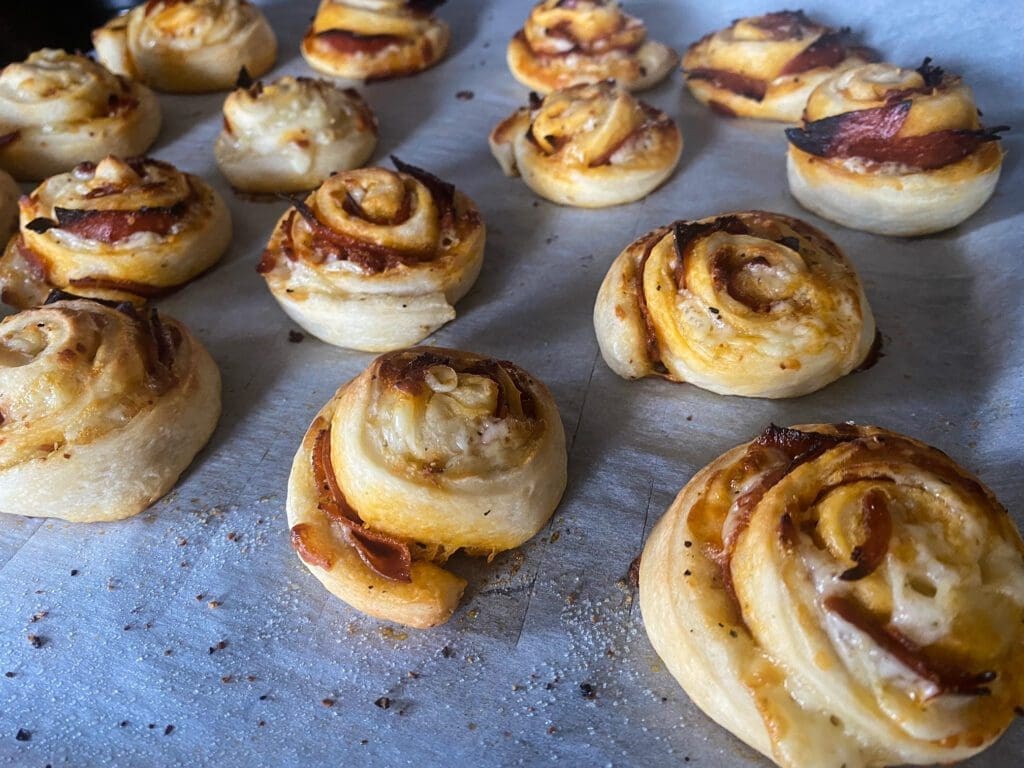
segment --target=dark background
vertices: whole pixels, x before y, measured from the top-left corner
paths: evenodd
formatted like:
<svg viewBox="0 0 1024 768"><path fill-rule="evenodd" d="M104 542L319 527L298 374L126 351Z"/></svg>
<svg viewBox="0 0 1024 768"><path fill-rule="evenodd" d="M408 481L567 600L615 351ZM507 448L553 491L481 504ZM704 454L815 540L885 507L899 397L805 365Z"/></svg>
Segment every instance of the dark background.
<svg viewBox="0 0 1024 768"><path fill-rule="evenodd" d="M25 58L32 52L44 47L86 51L92 48L90 37L91 31L116 14L136 4L137 0L49 0L45 3L28 0L10 1L4 3L0 16L0 67Z"/></svg>

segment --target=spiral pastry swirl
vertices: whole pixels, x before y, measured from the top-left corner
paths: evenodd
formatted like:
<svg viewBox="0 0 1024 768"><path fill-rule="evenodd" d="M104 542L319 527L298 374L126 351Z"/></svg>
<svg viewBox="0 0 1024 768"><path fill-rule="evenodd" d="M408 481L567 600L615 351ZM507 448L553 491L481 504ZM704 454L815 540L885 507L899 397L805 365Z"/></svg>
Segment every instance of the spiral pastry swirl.
<svg viewBox="0 0 1024 768"><path fill-rule="evenodd" d="M124 160L110 155L97 163L81 163L70 172L51 177L20 201L20 231L11 239L0 262L0 295L5 303L20 308L39 305L53 289L67 289L82 296L140 303L179 287L212 266L225 251L232 235L229 212L218 194L202 180L161 161L145 158Z"/></svg>
<svg viewBox="0 0 1024 768"><path fill-rule="evenodd" d="M303 201L297 201L280 219L257 269L286 313L308 332L333 345L367 351L389 351L417 343L455 317L454 304L470 289L480 272L483 256L486 228L473 202L451 185L418 168L392 158L399 171L371 168L335 174Z"/></svg>
<svg viewBox="0 0 1024 768"><path fill-rule="evenodd" d="M247 88L240 88L229 95L224 105L224 127L217 140L215 153L220 169L236 189L257 193L298 192L313 189L334 172L356 168L368 160L377 144L377 120L372 110L355 89L341 89L324 80L286 76L266 85L258 82Z"/></svg>
<svg viewBox="0 0 1024 768"><path fill-rule="evenodd" d="M1024 700L1024 544L1009 515L988 489L943 453L916 440L874 427L817 424L789 429L772 426L756 439L729 451L699 472L685 487L649 537L640 566L640 603L647 632L657 652L694 702L722 726L785 768L843 764L850 768L959 762L984 749L1005 730Z"/></svg>
<svg viewBox="0 0 1024 768"><path fill-rule="evenodd" d="M802 127L789 129L788 175L791 192L804 207L826 218L849 227L880 234L906 236L926 234L954 227L978 211L993 194L1000 174L1004 153L997 139L1007 127L983 128L972 92L959 76L949 75L926 59L919 69L903 69L890 64L874 64L851 69L822 82L808 99Z"/></svg>
<svg viewBox="0 0 1024 768"><path fill-rule="evenodd" d="M276 37L262 12L248 0L150 0L113 19L91 34L99 60L113 71L143 82L160 91L190 93L228 90L234 87L243 69L250 77L259 77L271 69L276 58L277 46Z"/></svg>
<svg viewBox="0 0 1024 768"><path fill-rule="evenodd" d="M145 314L128 304L114 306L57 295L54 303L3 318L0 328L0 513L59 518L74 522L116 520L139 513L167 492L212 434L220 413L220 378L216 363L183 325L152 310Z"/></svg>
<svg viewBox="0 0 1024 768"><path fill-rule="evenodd" d="M693 96L723 116L797 122L809 95L818 84L833 74L873 60L873 54L867 49L847 44L848 30L835 30L811 20L801 11L782 11L737 20L725 29L709 34L689 47L683 57L683 68L687 85Z"/></svg>
<svg viewBox="0 0 1024 768"><path fill-rule="evenodd" d="M543 94L576 85L613 79L624 88L634 91L650 88L665 78L680 59L678 54L666 45L648 40L645 26L642 20L624 13L616 0L544 0L534 6L524 25L510 41L507 52L508 65L514 77L529 88Z"/></svg>
<svg viewBox="0 0 1024 768"><path fill-rule="evenodd" d="M530 106L518 110L495 127L489 138L491 150L507 176L521 175L528 186L542 197L563 205L586 207L606 207L635 201L644 197L663 183L677 166L683 148L683 138L675 122L663 112L634 98L629 92L609 81L603 83L578 85L551 93L542 100L532 93Z"/></svg>
<svg viewBox="0 0 1024 768"><path fill-rule="evenodd" d="M545 386L516 365L457 350L421 347L381 355L366 371L339 389L313 421L295 458L289 482L287 509L293 544L303 562L328 590L363 613L415 627L431 627L446 621L458 605L466 581L443 568L446 559L460 550L474 556L489 556L519 546L538 532L554 512L566 485L566 449L559 411Z"/></svg>
<svg viewBox="0 0 1024 768"><path fill-rule="evenodd" d="M84 56L69 54L61 50L44 49L33 53L24 62L12 63L0 71L0 168L22 181L36 181L68 170L81 161L97 161L112 153L130 156L142 154L151 146L159 131L161 122L159 106L154 94L144 86L115 74Z"/></svg>
<svg viewBox="0 0 1024 768"><path fill-rule="evenodd" d="M370 81L390 79L415 74L434 65L445 55L451 34L447 24L433 15L433 10L445 0L322 0L312 24L302 42L301 52L311 68L331 76Z"/></svg>
<svg viewBox="0 0 1024 768"><path fill-rule="evenodd" d="M594 311L595 328L603 358L618 375L631 379L656 374L673 381L684 381L720 394L771 398L794 397L815 391L864 364L877 340L874 319L857 274L838 246L820 231L799 220L778 214L752 211L717 216L693 222L679 221L643 236L626 248L614 261L600 289Z"/></svg>

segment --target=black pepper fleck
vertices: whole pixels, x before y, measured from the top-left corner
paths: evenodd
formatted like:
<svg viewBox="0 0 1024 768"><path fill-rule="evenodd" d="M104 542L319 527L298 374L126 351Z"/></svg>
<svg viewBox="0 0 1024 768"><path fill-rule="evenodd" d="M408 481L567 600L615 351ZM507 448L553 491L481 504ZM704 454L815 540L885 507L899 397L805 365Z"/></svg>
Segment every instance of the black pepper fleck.
<svg viewBox="0 0 1024 768"><path fill-rule="evenodd" d="M32 732L24 729L18 729L18 730L15 736L16 740L26 742L31 740L32 736Z"/></svg>
<svg viewBox="0 0 1024 768"><path fill-rule="evenodd" d="M595 699L597 694L596 695L596 690L592 684L588 683L581 683L580 686L581 695L587 699Z"/></svg>
<svg viewBox="0 0 1024 768"><path fill-rule="evenodd" d="M173 733L175 729L175 727L173 724L169 724L165 727L164 731L164 735L167 736Z"/></svg>
<svg viewBox="0 0 1024 768"><path fill-rule="evenodd" d="M288 335L288 341L295 344L303 342L306 336L301 332L293 330L289 330Z"/></svg>

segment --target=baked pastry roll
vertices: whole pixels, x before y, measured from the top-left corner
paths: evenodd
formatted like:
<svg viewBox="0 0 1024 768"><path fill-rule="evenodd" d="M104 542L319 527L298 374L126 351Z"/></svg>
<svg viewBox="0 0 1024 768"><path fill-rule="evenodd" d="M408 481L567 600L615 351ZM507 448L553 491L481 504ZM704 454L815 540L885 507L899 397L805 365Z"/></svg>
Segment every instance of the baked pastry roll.
<svg viewBox="0 0 1024 768"><path fill-rule="evenodd" d="M93 32L92 38L99 60L113 71L146 83L159 91L190 93L226 90L234 87L243 68L252 77L259 77L271 69L276 58L277 46L276 38L262 11L248 0L150 0L115 18Z"/></svg>
<svg viewBox="0 0 1024 768"><path fill-rule="evenodd" d="M0 237L5 239L17 229L18 215L18 203L21 193L17 184L11 176L0 169Z"/></svg>
<svg viewBox="0 0 1024 768"><path fill-rule="evenodd" d="M693 222L679 221L646 234L628 246L613 263L599 291L594 312L594 324L603 358L618 375L630 379L653 375L692 384L719 394L772 398L793 397L816 391L869 361L877 336L873 316L856 272L841 250L822 232L797 219L774 213L754 211L721 215Z"/></svg>
<svg viewBox="0 0 1024 768"><path fill-rule="evenodd" d="M639 565L639 597L645 628L657 653L693 701L719 724L784 768L843 765L852 768L959 762L983 750L1002 734L1024 701L1024 544L1009 515L987 488L943 453L916 440L874 427L817 424L788 429L771 426L756 439L728 452L700 471L686 486L652 532Z"/></svg>
<svg viewBox="0 0 1024 768"><path fill-rule="evenodd" d="M791 122L798 122L809 95L818 84L835 73L872 61L874 57L868 49L847 44L848 29L836 30L811 20L801 11L783 11L735 20L728 28L707 35L689 47L684 55L682 65L687 85L694 97L721 115Z"/></svg>
<svg viewBox="0 0 1024 768"><path fill-rule="evenodd" d="M302 561L328 590L358 610L378 618L424 629L447 621L459 603L466 581L443 567L447 559L460 550L469 555L490 557L526 542L543 527L556 509L566 484L566 451L562 425L554 399L543 384L515 364L457 350L420 347L382 355L363 373L339 389L313 421L294 460L289 481L287 510L292 542Z"/></svg>
<svg viewBox="0 0 1024 768"><path fill-rule="evenodd" d="M541 196L559 204L591 208L623 204L641 199L658 187L671 175L678 163L683 148L683 138L675 122L663 112L634 98L629 92L610 81L580 85L553 92L542 100L535 94L531 94L530 106L518 110L494 128L489 137L491 150L507 176L521 175L528 186Z"/></svg>
<svg viewBox="0 0 1024 768"><path fill-rule="evenodd" d="M56 294L54 303L3 318L0 324L0 507L2 513L88 522L116 520L138 514L170 490L212 434L220 413L220 374L212 358L184 325L153 310L144 312L127 303L113 306Z"/></svg>
<svg viewBox="0 0 1024 768"><path fill-rule="evenodd" d="M250 87L238 89L229 95L224 105L224 127L217 140L215 154L220 169L236 189L255 193L298 192L313 189L334 172L360 167L370 158L377 144L377 121L372 109L355 89L341 89L324 80L286 76L267 85L257 82Z"/></svg>
<svg viewBox="0 0 1024 768"><path fill-rule="evenodd" d="M432 13L445 0L321 0L318 10L302 42L301 51L309 66L318 71L331 76L370 81L390 79L415 74L434 65L445 55L451 33L447 24Z"/></svg>
<svg viewBox="0 0 1024 768"><path fill-rule="evenodd" d="M20 231L9 242L0 262L0 296L6 304L21 308L39 305L53 289L66 289L82 296L140 303L175 289L211 267L224 253L232 236L229 212L218 194L202 180L161 161L145 158L125 160L110 155L97 163L80 163L71 172L52 176L20 201Z"/></svg>
<svg viewBox="0 0 1024 768"><path fill-rule="evenodd" d="M999 177L1004 153L997 139L1006 126L984 129L971 90L958 76L947 74L926 60L916 71L887 64L873 64L846 71L817 86L806 105L803 127L786 130L789 141L787 165L790 191L803 206L823 217L852 228L885 235L910 236L932 233L956 226L979 210L993 193Z"/></svg>
<svg viewBox="0 0 1024 768"><path fill-rule="evenodd" d="M69 54L61 50L44 49L33 53L23 62L12 63L0 71L0 167L21 181L36 181L68 170L81 161L98 161L108 154L142 155L153 143L160 129L161 119L157 98L148 88L112 72L84 56Z"/></svg>
<svg viewBox="0 0 1024 768"><path fill-rule="evenodd" d="M642 20L624 13L616 0L544 0L534 6L524 25L510 41L507 52L508 65L513 75L519 82L542 94L575 85L613 79L629 90L644 90L655 85L666 77L680 59L678 53L664 44L648 40L646 28Z"/></svg>
<svg viewBox="0 0 1024 768"><path fill-rule="evenodd" d="M483 257L486 228L474 203L453 186L416 167L392 158L399 171L373 167L335 174L303 200L298 200L280 219L258 266L275 298L290 317L311 334L332 345L367 351L388 351L415 344L455 317L454 304L467 293L479 274Z"/></svg>

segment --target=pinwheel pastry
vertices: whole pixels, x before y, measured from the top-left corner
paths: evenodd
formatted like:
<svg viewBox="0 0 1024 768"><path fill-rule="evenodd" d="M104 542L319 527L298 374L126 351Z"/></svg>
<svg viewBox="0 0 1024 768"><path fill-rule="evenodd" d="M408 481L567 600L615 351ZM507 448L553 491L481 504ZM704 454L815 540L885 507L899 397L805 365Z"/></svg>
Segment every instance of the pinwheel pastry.
<svg viewBox="0 0 1024 768"><path fill-rule="evenodd" d="M31 54L24 62L10 64L0 72L0 167L22 181L35 181L66 171L81 161L97 161L111 153L131 156L144 153L157 137L161 122L159 106L155 96L148 88L110 71L84 56L69 54L61 50L44 49Z"/></svg>
<svg viewBox="0 0 1024 768"><path fill-rule="evenodd" d="M683 68L688 88L695 97L721 115L791 122L798 122L809 95L818 84L833 74L874 60L870 49L848 45L848 29L836 30L814 22L801 11L783 11L737 20L728 28L709 34L689 47L683 58Z"/></svg>
<svg viewBox="0 0 1024 768"><path fill-rule="evenodd" d="M302 42L301 51L308 64L315 70L332 76L371 81L395 78L415 74L436 64L445 54L450 36L448 24L433 16L433 11L445 0L322 0L313 21Z"/></svg>
<svg viewBox="0 0 1024 768"><path fill-rule="evenodd" d="M614 261L600 289L594 311L595 330L604 359L618 375L632 379L656 374L672 381L687 382L720 394L775 398L800 396L817 390L870 361L876 354L877 336L873 316L857 274L838 246L820 231L799 220L779 214L755 211L721 215L693 222L681 220L647 234L630 244Z"/></svg>
<svg viewBox="0 0 1024 768"><path fill-rule="evenodd" d="M129 303L114 305L57 294L54 303L7 317L0 323L0 510L4 513L88 522L116 520L137 514L168 492L212 434L220 413L220 373L212 358L184 325L153 310L142 312Z"/></svg>
<svg viewBox="0 0 1024 768"><path fill-rule="evenodd" d="M997 139L1007 126L983 129L971 89L959 77L944 73L927 59L916 71L887 64L873 64L849 70L822 83L812 94L805 110L803 127L786 130L789 141L788 172L790 191L804 207L826 218L852 228L885 235L910 236L932 233L956 226L979 210L992 195L999 177L1004 153Z"/></svg>
<svg viewBox="0 0 1024 768"><path fill-rule="evenodd" d="M287 510L292 542L302 561L328 590L358 610L382 619L423 628L446 622L456 607L467 582L443 567L447 559L460 550L469 555L490 557L523 544L543 527L556 509L566 484L566 452L562 424L552 396L543 384L515 364L457 350L420 347L381 355L365 372L339 389L313 421L294 460L288 487Z"/></svg>
<svg viewBox="0 0 1024 768"><path fill-rule="evenodd" d="M0 169L0 238L6 239L13 232L17 230L18 212L18 203L21 193L19 187L12 177Z"/></svg>
<svg viewBox="0 0 1024 768"><path fill-rule="evenodd" d="M277 46L275 35L260 9L248 0L149 0L94 31L92 37L98 58L113 71L144 82L161 91L190 93L226 90L234 87L243 69L248 76L258 77L270 70L275 61Z"/></svg>
<svg viewBox="0 0 1024 768"><path fill-rule="evenodd" d="M528 186L542 197L564 205L584 207L604 207L636 201L653 191L669 177L678 163L683 145L682 135L674 121L663 112L634 98L629 92L610 81L580 85L553 92L542 100L532 93L530 106L518 110L494 128L489 138L492 152L507 176L521 175Z"/></svg>
<svg viewBox="0 0 1024 768"><path fill-rule="evenodd" d="M628 90L641 90L652 87L666 77L679 61L678 53L664 44L648 40L644 22L623 12L616 0L543 0L534 7L523 27L511 39L507 53L508 65L515 78L531 89L543 93L579 84L613 79Z"/></svg>
<svg viewBox="0 0 1024 768"><path fill-rule="evenodd" d="M788 429L771 426L758 437L713 461L689 482L653 531L643 553L639 575L640 604L647 633L669 671L707 715L784 768L844 765L848 768L957 763L983 750L1002 734L1024 702L1024 544L1009 515L988 489L943 453L918 441L875 427L818 424Z"/></svg>
<svg viewBox="0 0 1024 768"><path fill-rule="evenodd" d="M377 120L369 106L355 89L341 89L324 80L288 76L266 85L259 82L233 92L224 103L224 126L215 146L216 159L221 170L235 188L249 192L262 193L307 191L317 186L335 171L349 170L360 166L369 159L377 143Z"/></svg>
<svg viewBox="0 0 1024 768"><path fill-rule="evenodd" d="M180 171L165 162L143 158L124 160L110 155L97 163L81 163L70 172L51 177L20 201L20 232L11 239L0 261L0 295L5 303L20 308L39 305L53 289L66 289L82 296L139 303L168 292L199 275L221 258L231 238L230 213L216 192L198 177Z"/></svg>
<svg viewBox="0 0 1024 768"><path fill-rule="evenodd" d="M373 167L336 174L303 200L297 200L278 222L258 267L276 299L291 318L310 333L333 345L367 351L387 351L415 344L455 317L454 304L470 289L481 269L485 238L485 226L473 202L449 184L416 167L392 158L398 172Z"/></svg>

